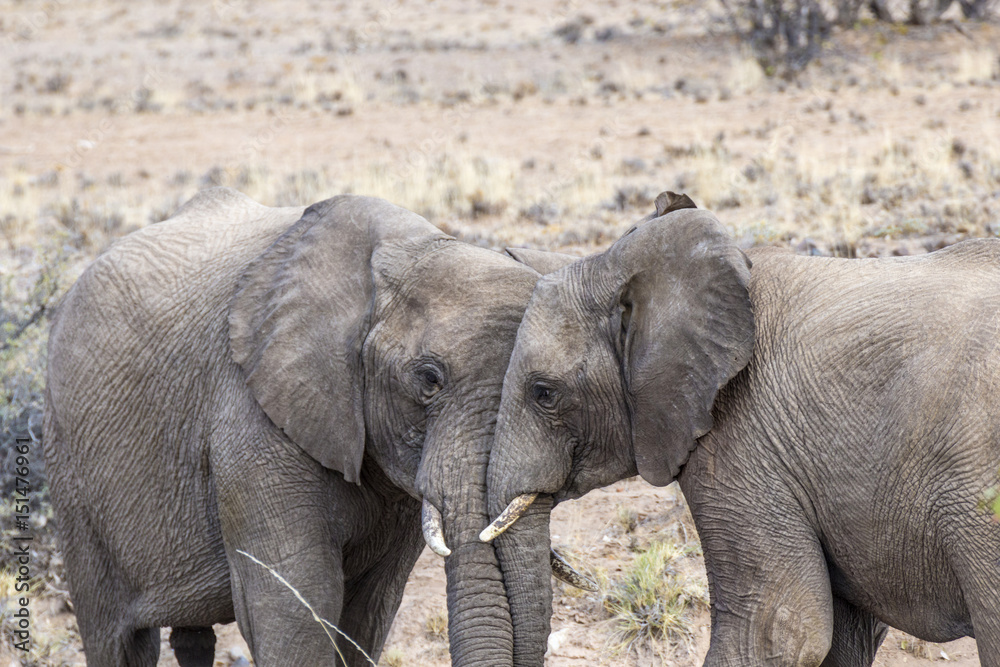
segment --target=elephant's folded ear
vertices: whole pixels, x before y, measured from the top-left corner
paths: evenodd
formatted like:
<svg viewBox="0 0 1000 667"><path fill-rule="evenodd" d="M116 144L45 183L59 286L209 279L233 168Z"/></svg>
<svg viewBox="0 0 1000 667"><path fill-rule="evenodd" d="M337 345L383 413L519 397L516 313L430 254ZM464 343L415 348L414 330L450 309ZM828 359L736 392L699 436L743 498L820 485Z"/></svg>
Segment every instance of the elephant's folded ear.
<svg viewBox="0 0 1000 667"><path fill-rule="evenodd" d="M698 207L691 198L685 194L680 194L669 191L664 191L659 194L655 201L655 210L627 230L623 235L623 237L633 233L640 227L649 222L674 211L686 209L695 209Z"/></svg>
<svg viewBox="0 0 1000 667"><path fill-rule="evenodd" d="M676 210L689 209L694 209L698 207L688 195L681 193L676 193L669 191L664 191L658 195L655 201L655 217L659 217Z"/></svg>
<svg viewBox="0 0 1000 667"><path fill-rule="evenodd" d="M713 426L712 408L717 392L749 362L754 340L754 320L748 293L750 270L745 257L711 213L698 210L683 210L651 222L616 243L609 252L615 254L628 277L622 295L623 367L632 409L633 448L639 472L650 484L665 485L676 477L699 438Z"/></svg>
<svg viewBox="0 0 1000 667"><path fill-rule="evenodd" d="M266 414L290 439L327 468L340 471L348 482L359 482L365 438L361 349L368 332L374 290L370 258L378 245L388 239L443 234L419 216L381 200L364 197L341 196L315 204L265 252L249 264L239 282L231 304L229 319L230 344L235 361L245 370L248 386Z"/></svg>
<svg viewBox="0 0 1000 667"><path fill-rule="evenodd" d="M506 253L519 262L528 266L543 275L556 271L581 258L568 254L525 248L506 248Z"/></svg>

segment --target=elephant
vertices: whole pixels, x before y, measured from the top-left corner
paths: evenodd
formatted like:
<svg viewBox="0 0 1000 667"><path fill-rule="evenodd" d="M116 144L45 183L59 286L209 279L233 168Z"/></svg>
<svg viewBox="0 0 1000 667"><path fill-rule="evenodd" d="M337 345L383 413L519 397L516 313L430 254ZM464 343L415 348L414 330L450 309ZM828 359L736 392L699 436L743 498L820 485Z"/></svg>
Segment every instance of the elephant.
<svg viewBox="0 0 1000 667"><path fill-rule="evenodd" d="M44 451L68 578L86 654L92 666L155 665L159 651L159 628L172 627L170 642L182 667L212 665L215 639L211 625L236 620L257 665L368 664L358 647L376 661L424 540L446 559L450 647L455 665L511 663L511 624L494 549L476 538L486 520L485 477L502 380L518 325L539 273L501 253L460 242L409 211L375 198L341 195L307 207L266 208L232 189L204 190L165 221L146 227L117 242L90 265L60 303L49 336ZM274 569L351 642L321 625L290 589L250 557Z"/></svg>
<svg viewBox="0 0 1000 667"><path fill-rule="evenodd" d="M924 256L858 259L804 257L776 247L741 251L712 213L683 206L668 212L674 195L664 192L651 219L633 228L604 252L584 258L563 257L561 269L549 256L520 325L504 381L487 478L489 510L496 519L480 536L495 543L509 598L517 665L541 665L551 610L551 589L544 566L551 506L636 474L658 487L678 479L701 538L709 584L712 626L706 665L870 665L889 625L935 643L974 635L983 665L1000 666L1000 525L983 505L997 487L1000 455L1000 239L970 239Z"/></svg>

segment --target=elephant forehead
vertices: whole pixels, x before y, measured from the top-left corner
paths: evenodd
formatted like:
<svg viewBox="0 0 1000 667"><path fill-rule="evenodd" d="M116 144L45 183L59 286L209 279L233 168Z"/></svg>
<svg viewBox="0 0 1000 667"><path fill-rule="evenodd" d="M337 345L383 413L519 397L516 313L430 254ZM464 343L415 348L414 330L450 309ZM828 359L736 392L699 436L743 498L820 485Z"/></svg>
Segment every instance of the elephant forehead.
<svg viewBox="0 0 1000 667"><path fill-rule="evenodd" d="M450 305L467 310L472 309L482 313L495 310L506 311L515 310L520 318L531 296L537 277L535 272L521 264L499 253L452 240L421 258L407 274L405 288L411 300L446 310Z"/></svg>
<svg viewBox="0 0 1000 667"><path fill-rule="evenodd" d="M481 366L493 362L506 364L516 333L538 274L494 252L469 246L454 252L449 247L424 257L411 269L398 287L379 297L384 300L380 330L395 332L392 337L408 355L432 354L455 362Z"/></svg>
<svg viewBox="0 0 1000 667"><path fill-rule="evenodd" d="M520 371L526 373L540 373L557 377L563 377L571 374L594 355L594 347L603 340L597 334L598 320L584 320L564 303L553 307L545 307L533 301L532 305L526 313L518 333L513 359L517 362Z"/></svg>

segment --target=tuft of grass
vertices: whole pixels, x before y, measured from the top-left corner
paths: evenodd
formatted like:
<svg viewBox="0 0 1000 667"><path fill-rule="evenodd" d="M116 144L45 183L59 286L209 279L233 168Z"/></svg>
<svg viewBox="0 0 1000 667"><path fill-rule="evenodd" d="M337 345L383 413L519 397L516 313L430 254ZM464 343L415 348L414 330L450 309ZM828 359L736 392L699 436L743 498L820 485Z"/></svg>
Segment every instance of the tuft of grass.
<svg viewBox="0 0 1000 667"><path fill-rule="evenodd" d="M405 663L404 659L405 657L404 653L399 648L390 648L384 652L379 663L384 667L403 667Z"/></svg>
<svg viewBox="0 0 1000 667"><path fill-rule="evenodd" d="M432 639L448 642L448 617L447 610L439 609L428 614L425 623L425 627L428 634Z"/></svg>
<svg viewBox="0 0 1000 667"><path fill-rule="evenodd" d="M623 530L627 534L634 532L638 525L638 521L639 517L637 512L633 509L624 505L618 505L616 518L619 525Z"/></svg>
<svg viewBox="0 0 1000 667"><path fill-rule="evenodd" d="M603 605L614 623L607 645L613 654L619 656L646 646L662 656L664 646L690 645L693 638L691 622L694 613L708 606L707 586L704 581L683 572L679 564L692 551L688 546L669 541L659 541L651 544L648 549L640 553L620 578L610 581L603 595Z"/></svg>
<svg viewBox="0 0 1000 667"><path fill-rule="evenodd" d="M740 50L740 55L731 57L730 69L727 79L729 87L739 93L749 93L758 90L764 83L766 79L765 73L759 62L754 58L752 53L749 49L745 48Z"/></svg>
<svg viewBox="0 0 1000 667"><path fill-rule="evenodd" d="M906 636L900 640L900 648L907 653L918 658L932 659L935 657L932 650L932 646L926 641L910 636Z"/></svg>

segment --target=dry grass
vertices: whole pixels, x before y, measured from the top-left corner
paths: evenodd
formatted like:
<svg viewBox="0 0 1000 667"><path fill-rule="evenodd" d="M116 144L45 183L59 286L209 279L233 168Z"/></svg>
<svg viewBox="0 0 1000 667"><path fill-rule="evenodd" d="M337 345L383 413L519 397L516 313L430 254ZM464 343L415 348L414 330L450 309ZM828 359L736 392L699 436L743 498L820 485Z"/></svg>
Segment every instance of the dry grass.
<svg viewBox="0 0 1000 667"><path fill-rule="evenodd" d="M683 569L682 561L696 552L690 547L670 541L656 541L638 555L621 576L606 582L602 591L604 608L612 619L612 631L608 640L608 646L613 655L626 655L648 649L663 658L676 647L689 647L693 638L691 623L693 615L708 606L707 583L703 577L693 576Z"/></svg>
<svg viewBox="0 0 1000 667"><path fill-rule="evenodd" d="M979 48L974 50L966 49L959 52L955 57L956 80L963 83L984 82L1000 79L1000 52L990 48Z"/></svg>
<svg viewBox="0 0 1000 667"><path fill-rule="evenodd" d="M763 86L766 76L758 61L753 56L749 50L744 49L731 57L727 84L734 93L743 94L755 92Z"/></svg>
<svg viewBox="0 0 1000 667"><path fill-rule="evenodd" d="M405 653L401 650L397 648L391 648L385 651L384 651L379 664L384 667L404 667L406 663L405 660Z"/></svg>
<svg viewBox="0 0 1000 667"><path fill-rule="evenodd" d="M939 657L935 654L933 645L923 640L911 637L907 637L900 640L900 649L917 658L932 659Z"/></svg>
<svg viewBox="0 0 1000 667"><path fill-rule="evenodd" d="M425 627L428 635L435 640L444 642L448 642L448 615L446 609L438 609L429 613L425 622Z"/></svg>
<svg viewBox="0 0 1000 667"><path fill-rule="evenodd" d="M0 241L10 249L31 245L70 245L88 259L125 233L163 218L203 186L224 185L237 188L257 200L270 205L302 205L342 192L379 196L417 212L450 230L490 245L529 243L546 246L584 245L592 247L612 240L634 218L644 214L657 192L667 188L688 193L701 206L715 211L744 246L776 242L797 243L808 238L829 255L838 244L857 246L864 238L888 240L947 233L975 236L998 235L997 205L988 195L1000 185L1000 149L988 143L973 145L940 128L924 128L918 136L900 136L888 129L868 138L866 151L830 158L802 149L801 137L767 126L726 137L663 146L671 175L665 178L635 158L618 166L589 155L574 160L572 174L549 176L531 166L446 145L407 152L402 160L366 162L333 172L327 167L280 173L260 164L215 167L196 178L180 178L151 194L106 183L94 183L79 174L76 188L66 177L55 188L16 172L0 180L0 200L8 202L0 219ZM749 152L740 146L755 133L765 137L762 149ZM817 121L825 115L839 113L816 111Z"/></svg>
<svg viewBox="0 0 1000 667"><path fill-rule="evenodd" d="M638 526L639 516L635 510L625 505L619 505L617 509L617 521L622 530L627 534L634 532Z"/></svg>

